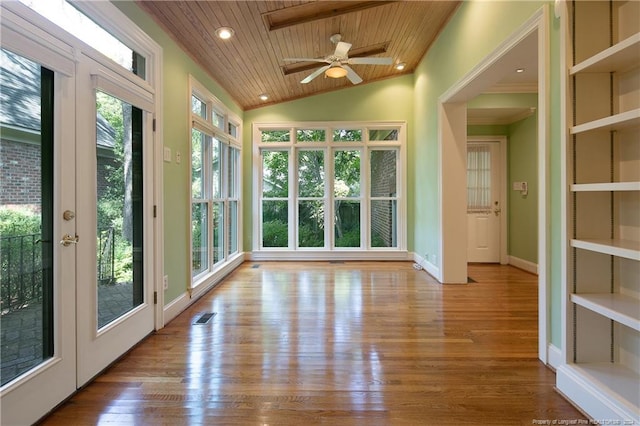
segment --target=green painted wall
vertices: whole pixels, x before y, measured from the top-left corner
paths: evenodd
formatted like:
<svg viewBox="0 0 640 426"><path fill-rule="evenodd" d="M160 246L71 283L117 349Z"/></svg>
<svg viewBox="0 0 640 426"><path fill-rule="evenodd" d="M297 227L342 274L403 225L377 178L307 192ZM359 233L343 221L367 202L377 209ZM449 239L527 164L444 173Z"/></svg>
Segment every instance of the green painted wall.
<svg viewBox="0 0 640 426"><path fill-rule="evenodd" d="M537 149L537 115L533 115L508 126L508 235L508 251L510 255L537 264L538 232L538 188ZM512 190L511 184L515 181L525 181L528 185L528 195L523 195L518 191Z"/></svg>
<svg viewBox="0 0 640 426"><path fill-rule="evenodd" d="M413 75L406 75L368 84L362 84L338 91L318 95L293 101L246 111L244 115L243 154L243 179L244 221L243 236L245 251L252 251L252 222L260 218L253 218L252 189L252 124L264 122L305 121L369 121L382 120L407 122L408 144L407 153L408 159L413 155L411 143L414 131L411 123L413 116ZM412 194L415 190L415 181L408 180L408 212L414 211ZM409 212L408 223L409 236L413 225L413 217ZM413 241L410 237L408 243L409 251L413 245ZM409 162L409 174L414 164Z"/></svg>
<svg viewBox="0 0 640 426"><path fill-rule="evenodd" d="M415 71L414 112L414 145L413 154L409 159L415 163L410 169L409 181L421 182L418 190L414 194L414 251L421 255L430 254L429 260L435 262L439 261L438 164L438 130L437 126L438 98L468 73L544 5L549 5L550 45L550 76L552 83L549 115L551 119L550 128L550 180L551 247L549 255L551 282L551 343L561 348L560 334L561 326L560 293L562 282L560 274L560 227L561 221L560 202L560 179L561 171L559 143L561 133L560 122L560 69L559 65L560 41L559 21L553 17L553 3L542 1L467 1L462 4Z"/></svg>
<svg viewBox="0 0 640 426"><path fill-rule="evenodd" d="M190 98L188 80L190 73L235 113L242 116L242 110L220 86L178 47L176 43L145 13L132 1L113 1L113 4L125 14L156 42L163 48L163 87L162 91L164 119L162 125L163 137L162 144L172 150L173 159L171 163L163 162L164 230L164 273L169 276L169 289L165 291L165 304L170 302L185 292L191 278L191 272L189 264L189 242L190 222L189 218L190 190L189 162L190 156ZM182 157L181 165L175 162L175 156L178 151Z"/></svg>

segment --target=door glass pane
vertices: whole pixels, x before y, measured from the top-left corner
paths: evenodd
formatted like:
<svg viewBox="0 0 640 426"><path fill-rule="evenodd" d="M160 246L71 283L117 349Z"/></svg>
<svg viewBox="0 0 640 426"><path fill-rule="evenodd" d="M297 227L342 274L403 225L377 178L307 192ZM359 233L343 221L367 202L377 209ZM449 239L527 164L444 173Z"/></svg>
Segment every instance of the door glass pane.
<svg viewBox="0 0 640 426"><path fill-rule="evenodd" d="M299 201L298 216L299 214L298 225L298 247L324 247L324 201L316 200Z"/></svg>
<svg viewBox="0 0 640 426"><path fill-rule="evenodd" d="M0 193L0 306L1 386L23 374L53 355L53 215L53 73L37 64L3 49L0 53L0 179L2 186Z"/></svg>
<svg viewBox="0 0 640 426"><path fill-rule="evenodd" d="M467 148L467 194L468 212L486 212L491 210L491 155L490 146L485 144L469 144Z"/></svg>
<svg viewBox="0 0 640 426"><path fill-rule="evenodd" d="M337 200L335 204L335 247L361 247L360 234L360 202L354 201Z"/></svg>
<svg viewBox="0 0 640 426"><path fill-rule="evenodd" d="M106 93L96 92L97 115L96 119L97 185L97 260L98 328L102 327L139 305L143 302L143 273L142 184L142 111Z"/></svg>
<svg viewBox="0 0 640 426"><path fill-rule="evenodd" d="M372 200L371 203L371 247L397 247L397 200Z"/></svg>
<svg viewBox="0 0 640 426"><path fill-rule="evenodd" d="M146 80L145 57L128 47L96 23L66 0L19 0L21 2L63 29L114 61L125 69Z"/></svg>
<svg viewBox="0 0 640 426"><path fill-rule="evenodd" d="M208 225L207 202L192 203L192 218L191 222L192 244L192 277L197 275L207 270L208 268L208 246L207 242L208 234Z"/></svg>

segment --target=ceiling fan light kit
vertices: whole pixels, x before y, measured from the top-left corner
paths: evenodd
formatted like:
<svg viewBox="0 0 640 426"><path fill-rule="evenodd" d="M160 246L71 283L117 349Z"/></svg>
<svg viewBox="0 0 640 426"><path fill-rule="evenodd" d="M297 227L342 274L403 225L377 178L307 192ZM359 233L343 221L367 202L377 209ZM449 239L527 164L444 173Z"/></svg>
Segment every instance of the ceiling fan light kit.
<svg viewBox="0 0 640 426"><path fill-rule="evenodd" d="M325 75L326 77L335 78L340 78L344 77L348 74L346 69L342 68L342 67L338 65L330 68L325 71Z"/></svg>
<svg viewBox="0 0 640 426"><path fill-rule="evenodd" d="M352 46L350 43L342 42L342 38L340 34L335 34L330 37L330 41L336 45L334 53L323 58L284 58L284 61L311 62L323 63L328 64L319 68L300 82L303 84L307 84L324 72L326 77L335 78L341 78L346 76L353 84L358 84L364 80L349 66L350 64L367 65L392 65L392 58L363 57L349 58L348 53Z"/></svg>

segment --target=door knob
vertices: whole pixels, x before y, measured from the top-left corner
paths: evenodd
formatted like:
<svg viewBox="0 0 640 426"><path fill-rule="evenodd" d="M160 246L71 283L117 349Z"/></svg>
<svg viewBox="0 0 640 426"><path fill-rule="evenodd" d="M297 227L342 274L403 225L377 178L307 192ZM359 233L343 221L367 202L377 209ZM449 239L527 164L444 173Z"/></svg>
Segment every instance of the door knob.
<svg viewBox="0 0 640 426"><path fill-rule="evenodd" d="M501 210L500 208L496 208L494 209L494 213L497 217L500 214Z"/></svg>
<svg viewBox="0 0 640 426"><path fill-rule="evenodd" d="M65 234L60 242L60 244L66 247L72 244L77 244L79 240L79 238L77 235L74 237L70 236L69 234Z"/></svg>

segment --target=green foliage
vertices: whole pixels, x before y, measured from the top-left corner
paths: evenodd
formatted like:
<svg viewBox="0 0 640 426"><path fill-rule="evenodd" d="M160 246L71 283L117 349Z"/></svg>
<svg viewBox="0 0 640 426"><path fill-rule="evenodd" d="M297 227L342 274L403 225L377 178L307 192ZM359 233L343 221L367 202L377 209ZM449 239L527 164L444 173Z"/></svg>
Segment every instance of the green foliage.
<svg viewBox="0 0 640 426"><path fill-rule="evenodd" d="M290 130L262 130L261 134L261 138L262 142L286 142L290 141Z"/></svg>
<svg viewBox="0 0 640 426"><path fill-rule="evenodd" d="M359 228L357 229L353 229L345 233L340 237L336 235L336 239L335 244L336 247L360 247L360 232Z"/></svg>
<svg viewBox="0 0 640 426"><path fill-rule="evenodd" d="M333 141L343 141L347 142L362 141L362 130L358 129L337 129L333 131Z"/></svg>
<svg viewBox="0 0 640 426"><path fill-rule="evenodd" d="M296 129L296 140L299 142L322 142L326 140L325 134L326 134L325 130L317 129Z"/></svg>
<svg viewBox="0 0 640 426"><path fill-rule="evenodd" d="M288 152L284 151L262 151L263 161L263 197L288 197L288 186L289 182L288 169Z"/></svg>
<svg viewBox="0 0 640 426"><path fill-rule="evenodd" d="M299 234L299 247L324 247L324 231L323 229L307 225L300 225L298 230Z"/></svg>
<svg viewBox="0 0 640 426"><path fill-rule="evenodd" d="M19 236L33 234L37 234L41 232L41 216L26 210L12 210L4 208L0 208L0 236L4 237L15 236Z"/></svg>
<svg viewBox="0 0 640 426"><path fill-rule="evenodd" d="M263 247L288 247L288 227L287 223L282 221L274 220L275 221L263 222Z"/></svg>
<svg viewBox="0 0 640 426"><path fill-rule="evenodd" d="M116 236L114 259L114 279L116 283L133 282L133 262L132 245L120 237Z"/></svg>

